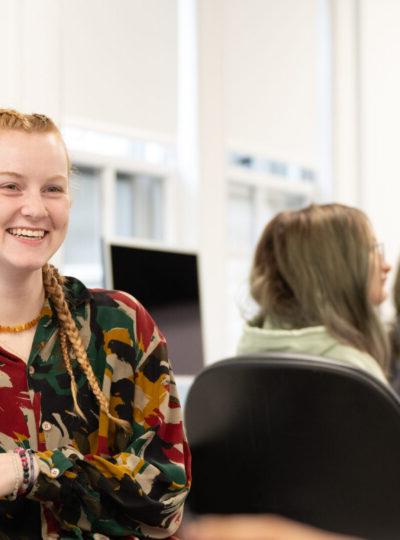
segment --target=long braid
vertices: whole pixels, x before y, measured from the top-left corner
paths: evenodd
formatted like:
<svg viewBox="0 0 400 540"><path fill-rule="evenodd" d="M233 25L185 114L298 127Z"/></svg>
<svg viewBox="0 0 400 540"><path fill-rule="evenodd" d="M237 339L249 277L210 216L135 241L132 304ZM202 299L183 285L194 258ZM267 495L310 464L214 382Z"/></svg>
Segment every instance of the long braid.
<svg viewBox="0 0 400 540"><path fill-rule="evenodd" d="M86 420L86 417L82 411L79 405L77 397L78 391L76 381L71 364L71 360L69 355L67 343L67 337L64 329L60 327L59 331L60 343L60 347L62 352L63 358L66 368L71 380L71 391L73 399L74 404L74 408L81 417Z"/></svg>
<svg viewBox="0 0 400 540"><path fill-rule="evenodd" d="M46 292L53 302L60 325L60 340L62 352L66 368L71 378L71 390L75 409L80 416L84 416L77 402L77 389L76 382L74 377L68 352L67 338L70 344L78 362L88 381L89 385L99 404L101 409L111 420L128 432L132 429L127 421L115 417L110 413L108 400L102 392L97 379L88 358L77 328L72 316L65 298L63 287L64 279L58 272L54 266L47 264L43 268L43 279Z"/></svg>

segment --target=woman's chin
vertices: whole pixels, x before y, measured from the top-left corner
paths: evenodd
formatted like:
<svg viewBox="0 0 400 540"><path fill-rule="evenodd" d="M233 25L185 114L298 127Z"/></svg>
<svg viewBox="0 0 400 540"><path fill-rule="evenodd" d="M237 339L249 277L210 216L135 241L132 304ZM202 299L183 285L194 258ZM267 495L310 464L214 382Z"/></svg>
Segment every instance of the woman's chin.
<svg viewBox="0 0 400 540"><path fill-rule="evenodd" d="M388 297L388 293L385 291L387 290L383 290L378 293L372 294L369 297L370 302L375 306L377 307L381 305Z"/></svg>
<svg viewBox="0 0 400 540"><path fill-rule="evenodd" d="M3 265L0 264L0 275L3 269L8 274L13 271L17 275L25 274L30 274L35 272L39 270L44 266L47 261L40 258L35 260L28 260L10 261L9 264Z"/></svg>

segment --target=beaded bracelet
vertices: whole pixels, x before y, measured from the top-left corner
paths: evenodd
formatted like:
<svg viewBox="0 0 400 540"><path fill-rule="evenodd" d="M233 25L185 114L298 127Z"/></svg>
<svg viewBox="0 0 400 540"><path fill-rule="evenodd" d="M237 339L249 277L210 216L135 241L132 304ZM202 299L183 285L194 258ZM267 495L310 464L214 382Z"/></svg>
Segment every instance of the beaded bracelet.
<svg viewBox="0 0 400 540"><path fill-rule="evenodd" d="M15 454L19 456L22 466L22 481L18 490L18 494L26 494L32 488L34 481L34 470L32 450L28 449L25 449L21 447L18 447L14 449Z"/></svg>
<svg viewBox="0 0 400 540"><path fill-rule="evenodd" d="M31 490L36 479L34 463L34 460L33 451L29 449L27 452L29 457L30 473L30 485L28 491L30 491Z"/></svg>

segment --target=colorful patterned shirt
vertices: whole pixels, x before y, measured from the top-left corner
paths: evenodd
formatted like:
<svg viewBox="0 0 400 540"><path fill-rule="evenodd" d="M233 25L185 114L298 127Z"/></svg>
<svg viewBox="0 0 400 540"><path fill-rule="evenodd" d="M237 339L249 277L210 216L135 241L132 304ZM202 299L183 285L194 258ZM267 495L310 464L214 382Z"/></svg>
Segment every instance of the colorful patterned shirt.
<svg viewBox="0 0 400 540"><path fill-rule="evenodd" d="M89 290L75 278L68 278L66 286L67 299L93 369L104 394L109 400L111 413L132 425L133 433L128 435L102 412L76 360L71 360L78 387L78 402L87 420L74 413L69 377L63 363L58 336L58 324L50 302L46 301L34 339L28 363L0 348L0 451L13 450L17 444L34 450L40 465L40 473L31 493L14 501L0 500L0 539L52 539L165 538L173 534L180 524L184 502L190 482L190 455L183 429L181 410L163 336L148 313L138 301L126 293L99 289Z"/></svg>

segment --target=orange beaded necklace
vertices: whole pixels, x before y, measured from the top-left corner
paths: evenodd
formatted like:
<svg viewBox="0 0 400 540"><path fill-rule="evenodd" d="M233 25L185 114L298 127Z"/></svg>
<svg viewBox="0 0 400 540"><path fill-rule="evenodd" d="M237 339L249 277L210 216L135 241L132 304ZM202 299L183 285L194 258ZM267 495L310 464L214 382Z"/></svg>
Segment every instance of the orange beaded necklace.
<svg viewBox="0 0 400 540"><path fill-rule="evenodd" d="M13 326L6 326L0 325L0 333L19 333L27 330L33 327L37 324L40 319L41 315L40 311L39 315L32 320L28 322L20 324Z"/></svg>

